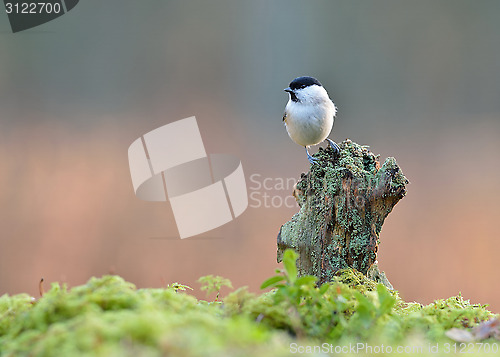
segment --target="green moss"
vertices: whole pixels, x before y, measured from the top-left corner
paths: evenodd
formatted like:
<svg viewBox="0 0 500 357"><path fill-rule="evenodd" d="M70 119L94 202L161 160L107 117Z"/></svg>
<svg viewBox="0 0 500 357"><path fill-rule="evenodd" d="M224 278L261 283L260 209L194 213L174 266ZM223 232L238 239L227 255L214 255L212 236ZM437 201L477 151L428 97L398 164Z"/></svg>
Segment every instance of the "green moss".
<svg viewBox="0 0 500 357"><path fill-rule="evenodd" d="M417 337L421 343L436 341L450 342L443 333L451 327L469 328L494 316L483 306L471 304L460 296L438 301L426 306L414 303L404 303L394 291L390 291L368 279L362 274L351 269L342 270L334 282L317 287L313 277L291 278L288 270L293 274L293 268L289 265L287 272L278 280L274 279L277 289L261 294L250 293L246 288L240 288L225 297L222 302L207 303L174 288L158 289L136 289L133 285L116 276L93 277L87 284L70 289L56 284L37 301L24 294L0 297L0 356L260 356L284 356L290 354L290 344L297 343L303 345L323 343L338 345L362 341L395 344L414 343Z"/></svg>
<svg viewBox="0 0 500 357"><path fill-rule="evenodd" d="M244 317L221 318L221 305L204 303L189 295L177 292L173 288L161 289L136 289L133 285L116 276L106 276L99 279L93 278L86 284L69 290L56 284L40 298L34 302L26 295L9 296L5 295L0 298L1 329L0 334L0 356L34 355L39 356L71 356L78 355L101 356L218 356L231 350L240 351L237 355L248 355L243 352L263 350L270 355L283 349L275 340L270 330Z"/></svg>
<svg viewBox="0 0 500 357"><path fill-rule="evenodd" d="M310 274L319 277L320 282L331 281L339 269L351 267L366 275L376 260L380 233L384 220L398 201L405 195L407 180L399 168L394 158L390 157L380 166L379 157L368 150L368 146L361 146L348 139L341 143L339 155L335 155L330 147L325 150L321 149L314 155L317 161L307 174L303 174L296 187L296 198L300 206L300 211L282 226L278 239L278 262L282 257L282 252L288 248L295 249L300 255L298 266L300 275ZM384 284L391 286L385 277Z"/></svg>

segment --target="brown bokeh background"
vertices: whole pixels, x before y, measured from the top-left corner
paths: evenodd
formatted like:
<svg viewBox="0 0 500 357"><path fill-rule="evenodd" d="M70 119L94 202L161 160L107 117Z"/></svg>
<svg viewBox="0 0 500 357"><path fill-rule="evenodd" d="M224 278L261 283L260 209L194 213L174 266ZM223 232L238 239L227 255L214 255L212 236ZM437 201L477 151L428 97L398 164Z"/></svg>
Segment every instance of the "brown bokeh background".
<svg viewBox="0 0 500 357"><path fill-rule="evenodd" d="M296 75L314 75L321 80L340 109L331 137L338 142L348 137L385 157L394 155L409 180L408 193L389 216L382 230L379 263L404 299L425 303L459 293L477 303L488 303L493 311L500 312L499 257L500 107L500 2L426 1L415 3L382 0L376 3L333 1L256 1L239 4L228 1L132 2L85 0L63 17L37 28L12 34L6 16L0 17L0 294L27 292L36 296L39 280L67 282L69 286L83 283L90 277L115 272L140 287L157 287L176 281L192 286L197 296L203 296L196 281L201 275L216 274L231 279L235 287L248 285L253 292L276 269L275 240L280 227L298 208L278 204L291 195L291 187L280 187L281 181L297 177L309 167L303 149L289 140L280 118L287 98L283 90ZM208 153L230 153L242 159L252 205L235 221L202 235L180 241L169 204L139 201L134 195L128 169L127 148L133 140L154 128L195 114ZM263 194L273 197L274 207L264 207ZM256 188L267 177L272 188Z"/></svg>

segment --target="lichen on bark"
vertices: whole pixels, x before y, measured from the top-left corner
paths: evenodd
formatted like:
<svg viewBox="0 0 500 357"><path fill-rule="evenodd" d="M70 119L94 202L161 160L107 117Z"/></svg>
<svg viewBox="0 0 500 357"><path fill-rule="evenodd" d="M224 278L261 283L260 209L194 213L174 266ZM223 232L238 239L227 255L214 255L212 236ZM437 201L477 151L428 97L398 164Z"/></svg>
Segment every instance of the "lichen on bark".
<svg viewBox="0 0 500 357"><path fill-rule="evenodd" d="M385 219L395 205L406 193L407 180L393 157L387 158L381 167L379 161L379 156L372 153L367 146L361 146L348 139L340 144L340 154L336 156L330 146L325 150L321 149L313 156L318 160L311 167L307 174L303 173L295 188L293 193L300 207L300 211L281 227L277 240L279 262L285 249L292 248L299 254L298 265L299 275L313 275L319 277L319 283L331 281L339 270L347 268L354 268L370 278L383 283L392 288L384 273L379 271L376 264L380 233Z"/></svg>

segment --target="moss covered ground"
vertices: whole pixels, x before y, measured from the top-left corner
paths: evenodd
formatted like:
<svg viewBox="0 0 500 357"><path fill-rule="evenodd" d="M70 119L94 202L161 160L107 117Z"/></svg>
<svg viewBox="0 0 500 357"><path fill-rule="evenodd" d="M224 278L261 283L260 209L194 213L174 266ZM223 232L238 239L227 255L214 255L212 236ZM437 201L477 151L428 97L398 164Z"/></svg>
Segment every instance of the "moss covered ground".
<svg viewBox="0 0 500 357"><path fill-rule="evenodd" d="M395 355L459 355L461 350L472 355L497 355L500 342L495 337L494 315L483 306L472 304L459 295L424 306L417 303L407 303L401 300L397 293L371 281L358 272L349 269L342 271L336 281L316 287L316 278L311 276L297 277L296 254L288 249L284 256L284 268L262 284L262 288L272 290L259 294L250 293L246 288L239 288L222 298L211 301L199 300L190 295L187 286L173 284L163 289L138 289L118 276L91 278L86 284L69 289L56 283L41 297L36 299L26 294L0 296L0 356L266 356L309 355L319 356L338 355L367 355L391 352ZM219 277L205 277L201 281L205 290L218 293L221 287L231 285L228 281ZM457 340L462 332L477 339L460 344L449 338L447 334ZM470 333L483 328L483 335ZM485 321L490 321L490 327L486 327Z"/></svg>

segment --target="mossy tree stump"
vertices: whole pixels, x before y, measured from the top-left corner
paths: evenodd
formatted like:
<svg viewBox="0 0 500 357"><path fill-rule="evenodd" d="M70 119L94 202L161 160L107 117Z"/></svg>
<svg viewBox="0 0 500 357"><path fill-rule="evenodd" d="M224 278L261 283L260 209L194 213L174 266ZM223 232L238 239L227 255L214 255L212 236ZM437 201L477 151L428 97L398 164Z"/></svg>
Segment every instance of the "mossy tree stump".
<svg viewBox="0 0 500 357"><path fill-rule="evenodd" d="M384 273L379 271L376 263L380 232L385 219L399 200L405 196L408 182L393 157L388 157L380 168L379 157L375 155L365 146L361 146L348 139L340 144L340 155L336 157L330 147L325 150L321 149L314 157L318 160L307 174L303 173L295 188L293 193L300 207L300 211L281 227L277 240L279 263L285 249L292 248L299 254L298 265L299 275L313 275L319 278L318 284L331 281L339 270L352 267L375 281L379 281L392 288Z"/></svg>

